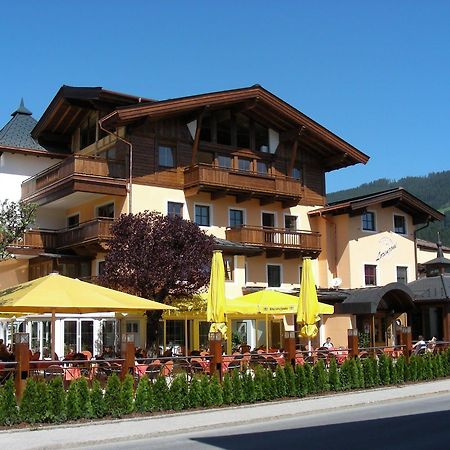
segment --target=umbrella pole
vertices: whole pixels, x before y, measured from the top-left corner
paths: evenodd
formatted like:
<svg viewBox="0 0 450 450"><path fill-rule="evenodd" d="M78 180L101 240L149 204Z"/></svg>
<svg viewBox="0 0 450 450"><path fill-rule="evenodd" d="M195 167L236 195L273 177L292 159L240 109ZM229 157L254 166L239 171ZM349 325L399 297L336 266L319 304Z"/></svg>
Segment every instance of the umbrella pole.
<svg viewBox="0 0 450 450"><path fill-rule="evenodd" d="M270 351L269 350L269 335L268 318L268 314L266 314L266 352Z"/></svg>
<svg viewBox="0 0 450 450"><path fill-rule="evenodd" d="M51 319L51 358L52 360L56 359L55 356L55 327L56 317L54 309L52 312Z"/></svg>

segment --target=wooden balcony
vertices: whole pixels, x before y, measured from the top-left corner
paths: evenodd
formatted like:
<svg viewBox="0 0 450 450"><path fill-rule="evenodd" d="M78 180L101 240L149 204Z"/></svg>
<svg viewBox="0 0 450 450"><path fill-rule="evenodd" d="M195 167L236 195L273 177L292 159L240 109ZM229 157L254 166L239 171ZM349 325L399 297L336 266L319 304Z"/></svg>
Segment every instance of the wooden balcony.
<svg viewBox="0 0 450 450"><path fill-rule="evenodd" d="M66 251L71 250L78 254L94 254L99 251L104 251L111 234L110 230L114 219L103 218L99 218L80 224L74 228L58 230L30 230L26 232L23 238L17 241L9 247L9 251L13 253L34 255L44 252Z"/></svg>
<svg viewBox="0 0 450 450"><path fill-rule="evenodd" d="M75 192L85 192L97 194L126 196L126 176L125 165L123 161L115 161L97 157L81 155L74 155L26 180L22 184L22 199L42 205L63 197Z"/></svg>
<svg viewBox="0 0 450 450"><path fill-rule="evenodd" d="M210 192L212 199L218 198L227 195L232 195L236 196L236 201L239 202L255 198L259 199L261 205L281 201L284 207L290 207L298 204L302 196L302 187L299 181L289 177L272 176L272 175L241 171L216 167L204 164L187 167L184 171L184 190L187 197L194 195L200 192Z"/></svg>
<svg viewBox="0 0 450 450"><path fill-rule="evenodd" d="M244 226L226 229L226 239L235 242L246 244L251 244L265 249L267 257L275 257L283 255L286 259L304 256L317 257L321 251L321 241L319 233L310 231L295 230L280 228L273 228L242 225Z"/></svg>

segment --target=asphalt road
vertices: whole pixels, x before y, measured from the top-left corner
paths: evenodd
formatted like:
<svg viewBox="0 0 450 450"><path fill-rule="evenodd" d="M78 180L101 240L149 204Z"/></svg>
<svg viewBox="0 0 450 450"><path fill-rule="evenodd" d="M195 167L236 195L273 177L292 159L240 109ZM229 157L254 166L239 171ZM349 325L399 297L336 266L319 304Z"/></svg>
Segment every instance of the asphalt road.
<svg viewBox="0 0 450 450"><path fill-rule="evenodd" d="M328 450L340 449L389 450L414 450L418 449L435 450L450 450L450 394L410 400L402 400L391 403L349 408L336 412L306 415L302 417L267 421L254 424L249 424L217 429L213 431L201 431L97 446L89 448L102 449L171 449L180 448L184 450L193 449L207 449L216 448L229 450L244 449L270 449L279 450L283 449Z"/></svg>

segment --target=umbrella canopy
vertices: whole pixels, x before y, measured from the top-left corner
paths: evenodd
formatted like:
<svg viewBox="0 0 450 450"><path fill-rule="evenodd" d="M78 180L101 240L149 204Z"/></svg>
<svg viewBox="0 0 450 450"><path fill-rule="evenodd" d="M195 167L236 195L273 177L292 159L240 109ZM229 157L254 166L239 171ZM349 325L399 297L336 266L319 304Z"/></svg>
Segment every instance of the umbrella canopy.
<svg viewBox="0 0 450 450"><path fill-rule="evenodd" d="M299 302L298 297L280 292L267 289L265 289L230 300L226 301L225 311L227 314L246 315L273 314L296 314ZM318 302L319 307L318 314L334 314L334 306Z"/></svg>
<svg viewBox="0 0 450 450"><path fill-rule="evenodd" d="M55 313L73 313L77 314L99 312L122 312L164 309L173 309L173 307L128 294L53 273L44 277L37 279L0 291L0 313L11 312L18 313L22 312L35 313L52 313L52 329L51 356L55 354Z"/></svg>
<svg viewBox="0 0 450 450"><path fill-rule="evenodd" d="M99 312L114 312L143 310L174 309L173 307L132 295L67 277L54 273L41 278L37 279L0 291L0 313L10 312L47 313L73 313L77 314Z"/></svg>
<svg viewBox="0 0 450 450"><path fill-rule="evenodd" d="M320 318L319 305L316 288L312 271L311 259L305 258L303 262L301 282L301 287L298 306L297 321L300 325L300 332L301 336L310 338L315 336L317 334L318 330L316 323Z"/></svg>
<svg viewBox="0 0 450 450"><path fill-rule="evenodd" d="M207 321L212 323L210 330L210 332L215 332L220 331L224 336L226 333L226 329L224 312L225 302L225 273L223 260L221 251L214 251L213 253L211 269L210 281L207 298Z"/></svg>

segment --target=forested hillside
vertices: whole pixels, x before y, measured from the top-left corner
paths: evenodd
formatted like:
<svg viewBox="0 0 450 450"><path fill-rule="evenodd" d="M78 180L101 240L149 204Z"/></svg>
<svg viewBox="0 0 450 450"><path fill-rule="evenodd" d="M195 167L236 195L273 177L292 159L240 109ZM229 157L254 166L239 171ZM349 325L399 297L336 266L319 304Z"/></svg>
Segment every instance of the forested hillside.
<svg viewBox="0 0 450 450"><path fill-rule="evenodd" d="M441 239L445 245L450 246L450 171L444 171L442 172L437 172L421 177L407 177L397 180L379 179L372 182L363 184L355 188L340 191L328 194L327 197L328 202L332 202L377 192L396 187L402 187L428 204L445 214L445 220L439 223L434 223L418 233L418 237L434 242L436 242L437 236L437 232L441 230Z"/></svg>

